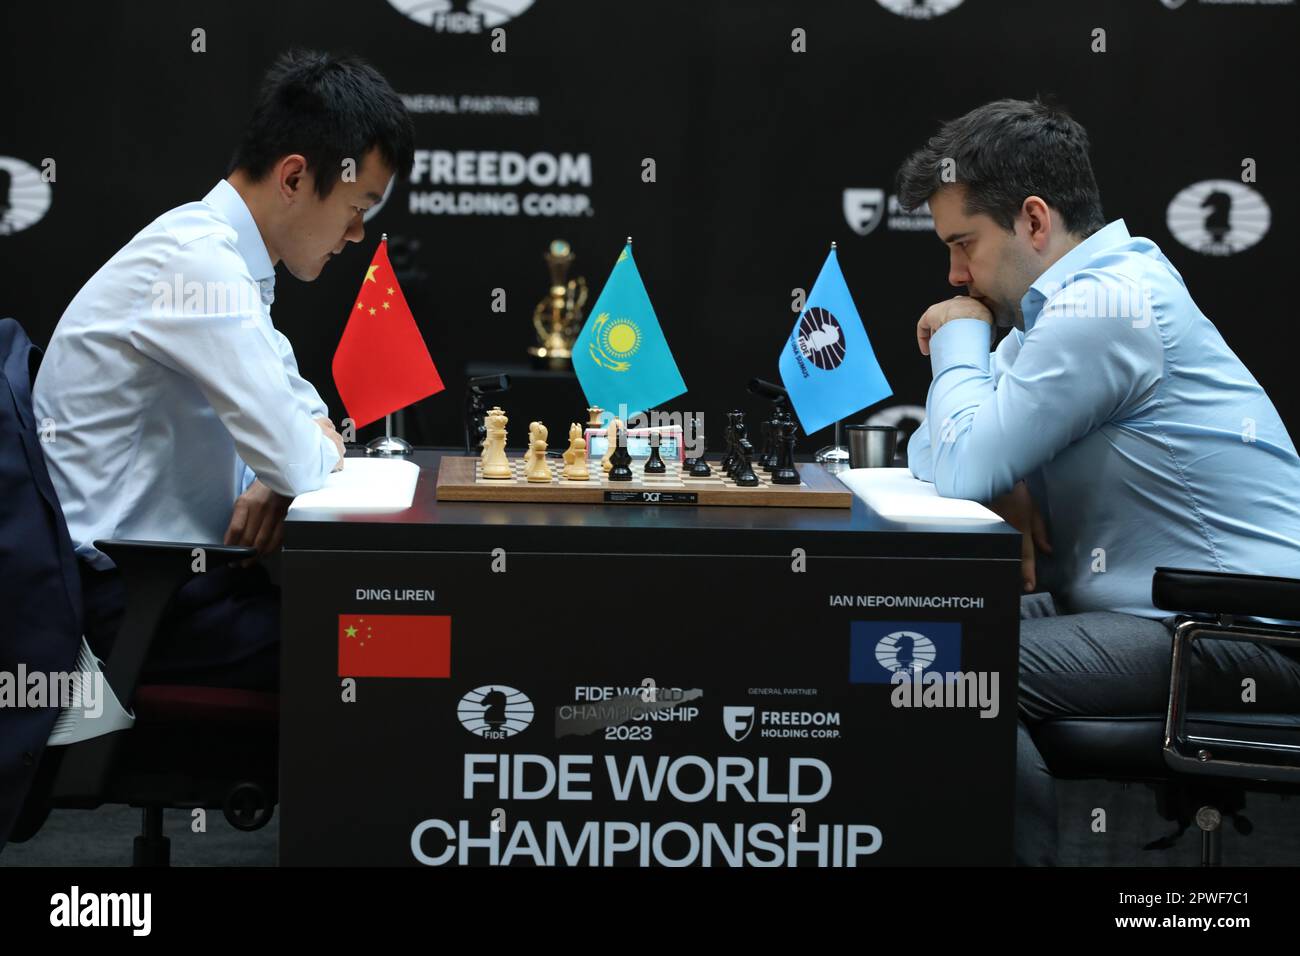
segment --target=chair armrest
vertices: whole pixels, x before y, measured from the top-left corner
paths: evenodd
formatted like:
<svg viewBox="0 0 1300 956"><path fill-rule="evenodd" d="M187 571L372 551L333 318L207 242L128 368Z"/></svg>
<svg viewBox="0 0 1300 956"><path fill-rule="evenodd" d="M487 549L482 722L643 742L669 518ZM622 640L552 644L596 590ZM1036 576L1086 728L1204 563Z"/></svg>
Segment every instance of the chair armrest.
<svg viewBox="0 0 1300 956"><path fill-rule="evenodd" d="M169 600L184 583L196 573L256 556L253 548L208 544L109 539L95 541L94 546L109 557L119 570L126 593L126 604L120 628L104 670L106 679L124 706L129 708L143 664ZM200 570L194 569L201 555Z"/></svg>
<svg viewBox="0 0 1300 956"><path fill-rule="evenodd" d="M1152 601L1157 608L1187 614L1227 615L1300 621L1300 579L1244 574L1202 571L1189 569L1156 567L1152 583Z"/></svg>

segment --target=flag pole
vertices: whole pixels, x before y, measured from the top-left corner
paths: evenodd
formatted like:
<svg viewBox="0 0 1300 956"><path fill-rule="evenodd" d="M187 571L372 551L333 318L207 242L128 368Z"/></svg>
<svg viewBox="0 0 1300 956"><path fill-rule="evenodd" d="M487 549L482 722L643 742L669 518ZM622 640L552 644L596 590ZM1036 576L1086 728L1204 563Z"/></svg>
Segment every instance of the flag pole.
<svg viewBox="0 0 1300 956"><path fill-rule="evenodd" d="M833 443L818 450L815 455L815 460L823 466L827 472L834 473L848 469L850 465L850 454L848 449L843 443L842 420L836 420L834 424L834 434ZM833 254L837 248L837 242L831 241L830 248Z"/></svg>
<svg viewBox="0 0 1300 956"><path fill-rule="evenodd" d="M402 438L392 434L392 413L385 414L385 436L372 439L366 446L368 455L389 457L410 455L413 449L409 442ZM382 233L380 242L386 244L388 234Z"/></svg>

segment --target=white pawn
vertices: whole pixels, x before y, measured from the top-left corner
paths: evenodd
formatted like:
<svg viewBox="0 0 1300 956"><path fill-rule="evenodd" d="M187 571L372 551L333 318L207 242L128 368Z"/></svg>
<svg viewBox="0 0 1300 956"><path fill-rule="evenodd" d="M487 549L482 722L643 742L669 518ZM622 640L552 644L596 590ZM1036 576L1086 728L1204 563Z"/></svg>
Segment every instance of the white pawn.
<svg viewBox="0 0 1300 956"><path fill-rule="evenodd" d="M616 418L611 418L606 428L607 446L601 462L601 472L608 474L612 468L612 455L618 446L619 434L623 426L622 421Z"/></svg>

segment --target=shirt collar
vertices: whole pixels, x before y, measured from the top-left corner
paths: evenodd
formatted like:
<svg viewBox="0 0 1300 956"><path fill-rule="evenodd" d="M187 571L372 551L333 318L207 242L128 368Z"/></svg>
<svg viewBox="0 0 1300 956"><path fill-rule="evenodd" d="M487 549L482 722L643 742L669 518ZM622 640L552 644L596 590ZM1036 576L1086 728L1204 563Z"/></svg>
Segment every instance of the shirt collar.
<svg viewBox="0 0 1300 956"><path fill-rule="evenodd" d="M1132 239L1122 218L1117 219L1096 232L1071 249L1047 269L1033 282L1021 301L1021 306L1025 332L1029 331L1040 313L1043 306L1062 286L1067 278L1082 268L1086 263L1103 251Z"/></svg>
<svg viewBox="0 0 1300 956"><path fill-rule="evenodd" d="M261 284L268 280L274 281L275 270L262 237L249 209L237 190L227 180L221 179L204 198L204 202L214 207L236 231L236 248L244 260L253 279Z"/></svg>

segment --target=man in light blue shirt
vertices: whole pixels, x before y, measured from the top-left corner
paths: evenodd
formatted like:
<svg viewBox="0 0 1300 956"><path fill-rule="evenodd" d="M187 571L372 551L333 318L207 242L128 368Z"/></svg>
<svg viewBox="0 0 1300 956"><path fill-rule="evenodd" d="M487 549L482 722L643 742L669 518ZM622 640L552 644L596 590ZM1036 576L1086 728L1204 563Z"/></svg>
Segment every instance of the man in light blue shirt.
<svg viewBox="0 0 1300 956"><path fill-rule="evenodd" d="M293 497L320 487L329 473L343 466L344 446L316 389L300 375L290 343L271 322L277 264L302 281L315 280L331 257L364 237L363 215L382 196L396 171L410 169L414 127L399 98L379 73L360 60L304 52L282 55L269 72L229 173L200 200L167 211L139 232L94 275L71 302L54 331L32 395L49 470L83 567L88 640L102 657L111 645L123 601L113 564L92 542L109 538L242 545L268 555L280 545L285 513ZM183 587L162 630L167 640L151 660L150 678L270 688L277 674L278 594L261 567L212 569Z"/></svg>
<svg viewBox="0 0 1300 956"><path fill-rule="evenodd" d="M899 172L899 194L906 207L929 203L937 233L950 250L949 282L968 292L930 307L917 324L918 344L933 368L925 421L911 440L908 460L915 477L934 483L940 495L985 501L1024 532L1024 589L1049 591L1027 603L1021 628L1018 859L1022 863L1054 861L1057 813L1050 777L1032 742L1031 727L1050 716L1162 713L1168 695L1170 652L1166 615L1151 604L1151 581L1157 565L1300 578L1300 457L1269 397L1194 303L1180 274L1150 240L1132 237L1122 219L1105 224L1083 128L1065 113L1044 103L1000 100L945 125ZM1191 702L1216 709L1241 709L1239 675L1255 678L1261 700L1300 702L1300 663L1268 647L1209 643L1193 670ZM994 326L1010 329L993 352Z"/></svg>

